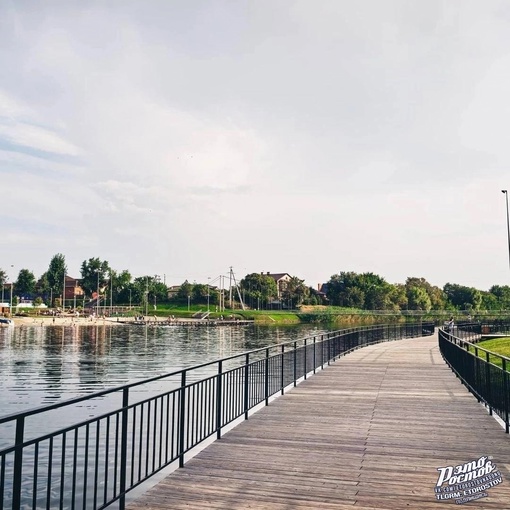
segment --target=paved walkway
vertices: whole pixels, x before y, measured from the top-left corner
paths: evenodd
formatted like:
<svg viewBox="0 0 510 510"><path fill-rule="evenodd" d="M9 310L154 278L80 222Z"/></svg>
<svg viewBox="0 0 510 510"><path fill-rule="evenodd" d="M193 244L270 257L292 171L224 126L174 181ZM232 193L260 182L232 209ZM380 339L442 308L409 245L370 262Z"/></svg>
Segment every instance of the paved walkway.
<svg viewBox="0 0 510 510"><path fill-rule="evenodd" d="M465 503L465 509L510 509L510 437L465 388L442 361L435 336L391 342L364 348L344 357L279 398L208 447L129 506L131 510L182 509L305 509L422 510L458 507L453 499L437 502L434 490L441 467L461 465L488 455L502 475L503 483L486 490L487 497Z"/></svg>

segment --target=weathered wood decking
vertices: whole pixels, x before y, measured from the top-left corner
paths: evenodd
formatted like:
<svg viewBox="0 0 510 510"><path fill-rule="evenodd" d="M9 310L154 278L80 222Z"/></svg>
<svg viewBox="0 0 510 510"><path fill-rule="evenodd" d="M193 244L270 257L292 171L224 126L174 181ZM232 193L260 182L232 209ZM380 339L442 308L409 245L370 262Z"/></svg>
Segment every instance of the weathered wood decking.
<svg viewBox="0 0 510 510"><path fill-rule="evenodd" d="M176 471L128 506L131 510L148 509L293 509L357 509L426 510L457 506L454 501L436 501L434 491L439 467L462 464L489 454L503 475L503 483L488 490L488 497L466 503L465 509L510 509L510 438L499 425L464 387L441 359L435 336L384 343L361 349L341 359L274 401L194 457L181 469Z"/></svg>

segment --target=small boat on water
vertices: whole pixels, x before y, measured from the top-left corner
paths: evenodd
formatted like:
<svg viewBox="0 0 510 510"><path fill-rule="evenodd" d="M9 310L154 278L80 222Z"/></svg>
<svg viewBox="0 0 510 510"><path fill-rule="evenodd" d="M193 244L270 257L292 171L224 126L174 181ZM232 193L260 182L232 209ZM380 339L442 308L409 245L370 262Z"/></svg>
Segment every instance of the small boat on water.
<svg viewBox="0 0 510 510"><path fill-rule="evenodd" d="M13 320L1 317L0 318L0 325L7 326L15 325Z"/></svg>

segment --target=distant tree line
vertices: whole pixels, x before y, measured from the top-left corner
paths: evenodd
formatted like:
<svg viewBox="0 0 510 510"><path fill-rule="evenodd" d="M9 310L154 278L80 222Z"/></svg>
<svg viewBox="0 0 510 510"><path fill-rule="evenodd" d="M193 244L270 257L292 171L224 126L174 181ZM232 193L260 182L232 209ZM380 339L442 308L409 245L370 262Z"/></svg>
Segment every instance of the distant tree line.
<svg viewBox="0 0 510 510"><path fill-rule="evenodd" d="M484 310L510 310L510 286L493 285L488 291L482 291L472 287L449 283L445 284L442 289L427 282L424 278L412 277L407 278L405 284L390 284L382 277L372 273L342 272L331 277L327 284L327 293L329 304L342 307L351 307L366 310L390 310L394 311L411 310L429 311L434 310L449 310L453 311L462 310L473 312Z"/></svg>
<svg viewBox="0 0 510 510"><path fill-rule="evenodd" d="M302 305L314 305L323 304L365 310L388 310L392 311L415 310L420 311L443 310L475 312L481 310L510 310L510 286L493 285L487 292L470 287L449 283L442 288L430 284L424 278L409 277L404 284L390 284L382 277L373 273L341 272L331 276L325 287L325 294L307 285L298 276L291 276L279 289L276 282L270 275L262 273L249 273L232 289L233 306L240 306L240 300L251 309L285 308L294 309ZM162 303L213 305L223 302L229 308L229 290L208 284L185 281L171 292L158 275L133 277L128 270L114 270L106 260L91 258L82 262L79 284L85 295L72 305L67 299L66 306L82 306L98 296L114 305L155 305ZM52 257L47 270L37 279L29 269L20 269L12 290L15 304L22 298L31 299L36 305L44 303L50 306L62 306L61 300L67 268L64 255L59 253ZM0 268L0 283L4 300L9 300L3 289L7 283L7 272Z"/></svg>

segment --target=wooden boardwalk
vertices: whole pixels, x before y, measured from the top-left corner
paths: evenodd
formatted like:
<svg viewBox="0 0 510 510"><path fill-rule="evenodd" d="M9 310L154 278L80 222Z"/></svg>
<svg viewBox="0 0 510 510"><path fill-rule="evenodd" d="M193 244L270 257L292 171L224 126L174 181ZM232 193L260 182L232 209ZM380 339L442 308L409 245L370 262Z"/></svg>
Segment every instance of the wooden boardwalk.
<svg viewBox="0 0 510 510"><path fill-rule="evenodd" d="M325 509L422 510L458 507L454 500L437 501L434 491L440 467L463 464L490 455L502 475L504 482L487 490L488 496L461 506L467 509L510 509L510 439L503 429L463 386L442 360L437 345L437 336L384 343L361 349L341 359L274 401L232 430L129 505L128 509L211 509L224 510L247 509Z"/></svg>

